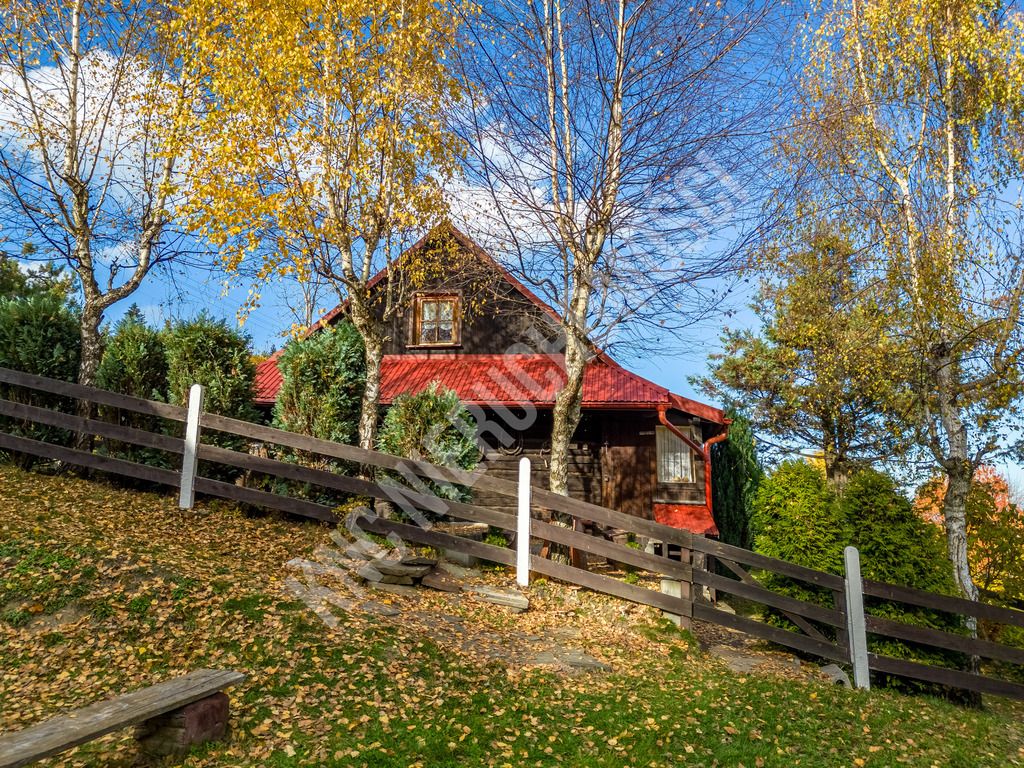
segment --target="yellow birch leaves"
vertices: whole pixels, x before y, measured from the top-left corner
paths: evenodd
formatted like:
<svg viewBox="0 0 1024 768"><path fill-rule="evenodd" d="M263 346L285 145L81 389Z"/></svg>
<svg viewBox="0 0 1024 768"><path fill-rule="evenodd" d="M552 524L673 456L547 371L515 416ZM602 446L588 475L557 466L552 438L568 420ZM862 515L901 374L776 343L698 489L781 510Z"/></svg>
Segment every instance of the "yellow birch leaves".
<svg viewBox="0 0 1024 768"><path fill-rule="evenodd" d="M459 99L461 87L444 62L457 43L457 20L467 8L452 3L421 0L242 0L227 5L216 0L188 0L174 9L173 30L187 67L202 73L206 102L189 167L195 200L185 212L192 225L219 247L225 268L235 272L252 253L259 254L254 273L261 282L280 274L306 273L311 265L332 265L359 247L369 248L392 235L430 223L443 212L442 183L457 170L462 147L447 126L446 114Z"/></svg>

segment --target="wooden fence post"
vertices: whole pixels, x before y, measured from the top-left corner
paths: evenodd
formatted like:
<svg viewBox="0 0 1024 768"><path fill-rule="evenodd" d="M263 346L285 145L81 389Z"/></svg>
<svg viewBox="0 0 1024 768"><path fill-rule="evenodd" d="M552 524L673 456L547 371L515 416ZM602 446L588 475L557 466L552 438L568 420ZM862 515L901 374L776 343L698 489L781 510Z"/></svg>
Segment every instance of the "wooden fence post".
<svg viewBox="0 0 1024 768"><path fill-rule="evenodd" d="M518 490L517 531L516 580L518 585L522 587L529 587L530 570L531 481L531 463L529 457L521 457L519 464Z"/></svg>
<svg viewBox="0 0 1024 768"><path fill-rule="evenodd" d="M184 509L189 509L193 507L195 494L194 487L197 468L197 452L200 440L200 420L206 388L199 384L193 384L190 389L189 394L180 487L179 508Z"/></svg>
<svg viewBox="0 0 1024 768"><path fill-rule="evenodd" d="M694 602L701 588L699 586L695 588L692 577L689 582L662 576L661 581L661 592L670 596ZM670 621L678 627L688 630L692 628L691 617L672 613L663 609L662 616ZM691 564L691 569L699 566L691 549L680 547L680 564ZM667 558L669 553L669 542L662 542L663 556Z"/></svg>
<svg viewBox="0 0 1024 768"><path fill-rule="evenodd" d="M853 669L854 685L858 688L869 690L870 686L867 642L863 595L863 584L861 576L859 552L854 546L846 546L844 553L847 637L849 648L850 659Z"/></svg>

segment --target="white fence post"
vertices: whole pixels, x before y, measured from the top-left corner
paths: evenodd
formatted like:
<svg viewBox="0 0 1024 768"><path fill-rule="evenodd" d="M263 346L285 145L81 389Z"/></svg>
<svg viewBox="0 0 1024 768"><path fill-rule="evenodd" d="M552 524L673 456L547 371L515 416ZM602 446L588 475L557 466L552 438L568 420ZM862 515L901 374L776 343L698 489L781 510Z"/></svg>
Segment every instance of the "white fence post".
<svg viewBox="0 0 1024 768"><path fill-rule="evenodd" d="M846 611L847 617L847 636L855 686L865 690L870 689L869 667L863 595L863 586L861 577L859 551L854 546L847 546L844 551Z"/></svg>
<svg viewBox="0 0 1024 768"><path fill-rule="evenodd" d="M186 430L182 464L179 503L179 509L191 509L194 504L195 491L194 487L197 468L197 454L200 438L200 416L202 411L205 392L205 388L199 384L193 384L190 389L187 413Z"/></svg>
<svg viewBox="0 0 1024 768"><path fill-rule="evenodd" d="M531 476L531 463L529 458L523 457L519 461L518 493L516 577L517 585L524 587L529 586L530 572Z"/></svg>

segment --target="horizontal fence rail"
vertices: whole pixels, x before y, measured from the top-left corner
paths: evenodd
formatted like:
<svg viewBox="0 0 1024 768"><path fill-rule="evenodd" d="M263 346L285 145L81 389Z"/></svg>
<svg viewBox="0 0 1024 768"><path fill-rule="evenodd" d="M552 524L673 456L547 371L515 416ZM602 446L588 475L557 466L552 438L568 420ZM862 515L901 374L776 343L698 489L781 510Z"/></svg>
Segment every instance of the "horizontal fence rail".
<svg viewBox="0 0 1024 768"><path fill-rule="evenodd" d="M190 451L202 462L358 497L366 497L458 521L484 524L516 535L519 524L528 525L530 537L632 567L685 586L681 597L533 554L528 557L528 571L662 610L671 616L695 619L734 629L807 654L849 664L851 647L845 595L851 585L844 577L779 560L644 519L529 486L528 519L468 501L441 500L421 481L415 488L390 478L366 479L200 442L194 451L179 437L0 398L0 416L163 452L180 459ZM456 485L518 499L521 484L490 476L485 468L471 471L448 468L288 432L203 411L199 415L200 436L213 431L245 439L252 447L273 445L363 467L374 467L402 477ZM330 505L298 497L196 475L194 492L334 524L355 522L361 530L465 554L515 568L517 550L475 541L425 525L381 518L363 509L342 520ZM171 488L182 487L182 472L0 431L0 450L18 452ZM174 433L185 434L186 408L0 368L0 384L168 420ZM1024 667L1024 650L954 632L915 625L876 615L868 609L860 632ZM865 579L859 581L865 600L902 604L1024 628L1024 612ZM868 653L868 666L875 672L979 692L1024 699L1024 685L995 677ZM781 613L796 629L773 626L750 617L733 615L692 593L692 586L741 598ZM662 544L662 555L619 543L537 515L541 510L634 534ZM833 597L831 606L800 600L767 588L758 578L764 573L796 580ZM717 573L703 562L722 564L735 578ZM668 558L668 543L680 548L680 560Z"/></svg>
<svg viewBox="0 0 1024 768"><path fill-rule="evenodd" d="M898 602L918 607L922 607L954 614L970 616L1003 624L1024 627L1024 611L1016 610L951 596L942 595L908 587L890 584L864 579L864 595L894 602Z"/></svg>

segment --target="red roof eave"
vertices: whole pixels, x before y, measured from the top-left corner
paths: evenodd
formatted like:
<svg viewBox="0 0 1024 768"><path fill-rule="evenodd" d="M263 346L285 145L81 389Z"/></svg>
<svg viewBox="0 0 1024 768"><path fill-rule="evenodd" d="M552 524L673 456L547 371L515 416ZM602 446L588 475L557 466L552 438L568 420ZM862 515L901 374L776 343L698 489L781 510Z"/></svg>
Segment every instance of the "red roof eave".
<svg viewBox="0 0 1024 768"><path fill-rule="evenodd" d="M476 406L530 407L551 408L564 379L564 358L559 355L409 355L385 355L382 367L381 404L388 405L400 394L419 391L435 382L456 392L462 402ZM604 355L589 362L584 381L583 408L593 410L675 410L724 426L727 421L722 411L678 395L619 366ZM273 403L281 384L276 355L258 365L256 381L256 402L265 406Z"/></svg>

